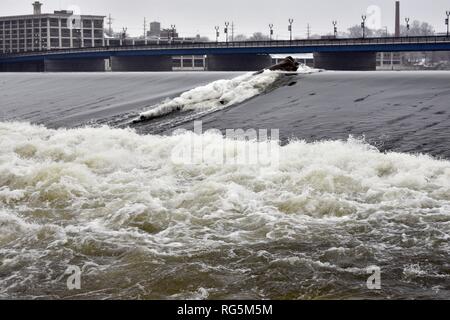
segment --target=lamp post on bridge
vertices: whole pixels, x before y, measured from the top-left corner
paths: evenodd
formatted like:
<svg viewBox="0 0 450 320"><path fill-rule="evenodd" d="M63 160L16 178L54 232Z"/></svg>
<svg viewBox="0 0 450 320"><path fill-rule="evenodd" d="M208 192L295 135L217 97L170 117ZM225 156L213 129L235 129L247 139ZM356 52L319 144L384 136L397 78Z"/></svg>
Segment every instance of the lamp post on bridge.
<svg viewBox="0 0 450 320"><path fill-rule="evenodd" d="M407 35L408 36L409 36L410 26L409 21L410 23L410 18L408 17L409 18L405 18L406 25Z"/></svg>
<svg viewBox="0 0 450 320"><path fill-rule="evenodd" d="M445 21L445 23L447 27L447 37L449 37L449 32L450 32L449 28L450 16L450 11L446 11L446 15L447 17Z"/></svg>
<svg viewBox="0 0 450 320"><path fill-rule="evenodd" d="M292 42L292 30L293 32L292 26L294 21L295 20L291 18L287 21L289 22L288 30L290 33L290 42Z"/></svg>
<svg viewBox="0 0 450 320"><path fill-rule="evenodd" d="M367 18L367 16L366 15L362 15L362 21L361 26L363 34L363 36L361 37L365 38L365 22Z"/></svg>
<svg viewBox="0 0 450 320"><path fill-rule="evenodd" d="M125 27L124 26L121 34L122 44L122 45L126 45L127 32L127 28Z"/></svg>
<svg viewBox="0 0 450 320"><path fill-rule="evenodd" d="M274 35L273 29L274 25L273 24L269 24L269 35L270 41L272 41L273 33Z"/></svg>
<svg viewBox="0 0 450 320"><path fill-rule="evenodd" d="M225 25L224 32L226 35L226 42L228 45L228 28L230 24L229 22L225 22Z"/></svg>
<svg viewBox="0 0 450 320"><path fill-rule="evenodd" d="M334 37L337 38L337 35L338 31L337 26L338 22L337 21L333 21L332 23L334 27Z"/></svg>
<svg viewBox="0 0 450 320"><path fill-rule="evenodd" d="M171 25L171 32L172 30L171 34L172 32L171 38L171 42L174 41L175 35L176 25L172 24L174 25Z"/></svg>
<svg viewBox="0 0 450 320"><path fill-rule="evenodd" d="M220 31L220 27L219 26L215 26L216 36L216 43L218 43L220 34L219 29Z"/></svg>

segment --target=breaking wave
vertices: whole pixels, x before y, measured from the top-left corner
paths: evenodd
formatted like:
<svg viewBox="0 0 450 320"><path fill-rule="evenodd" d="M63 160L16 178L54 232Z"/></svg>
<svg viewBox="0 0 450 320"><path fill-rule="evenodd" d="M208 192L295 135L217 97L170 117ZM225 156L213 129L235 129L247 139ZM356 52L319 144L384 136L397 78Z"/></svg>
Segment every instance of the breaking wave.
<svg viewBox="0 0 450 320"><path fill-rule="evenodd" d="M218 80L203 86L198 87L188 91L175 98L166 100L155 106L150 107L150 110L140 113L140 119L150 119L163 116L171 113L175 111L203 111L207 110L211 111L218 110L243 102L271 89L276 85L277 81L285 75L285 72L273 71L266 70L258 74L251 72L228 80ZM304 65L298 73L311 73L316 71Z"/></svg>
<svg viewBox="0 0 450 320"><path fill-rule="evenodd" d="M293 264L300 265L294 270L336 270L345 274L362 274L367 261L376 258L388 265L398 263L396 251L408 262L408 256L425 255L433 252L439 256L449 251L450 213L450 162L423 155L384 153L359 140L315 142L293 141L285 146L279 146L279 167L172 163L170 154L176 146L194 141L207 147L219 144L225 139L221 135L187 133L174 136L141 136L129 129L112 129L108 127L53 130L24 123L0 123L0 274L6 275L0 285L0 296L43 296L50 287L55 295L66 296L68 291L54 289L68 264L82 265L94 280L85 286L86 294L108 287L101 297L121 297L160 298L169 296L196 297L207 288L212 288L211 297L239 297L256 298L279 297L272 288L254 295L227 295L233 288L222 283L227 275L234 281L244 274L249 282L256 267L269 273L284 270ZM439 264L422 267L440 279L447 276ZM312 292L297 288L297 297L317 296L321 292ZM329 287L329 281L316 276L316 288ZM261 283L276 286L276 278L268 278ZM239 151L229 149L226 154L237 157ZM244 145L261 142L241 141ZM305 273L303 279L313 279ZM349 264L349 257L356 259Z"/></svg>

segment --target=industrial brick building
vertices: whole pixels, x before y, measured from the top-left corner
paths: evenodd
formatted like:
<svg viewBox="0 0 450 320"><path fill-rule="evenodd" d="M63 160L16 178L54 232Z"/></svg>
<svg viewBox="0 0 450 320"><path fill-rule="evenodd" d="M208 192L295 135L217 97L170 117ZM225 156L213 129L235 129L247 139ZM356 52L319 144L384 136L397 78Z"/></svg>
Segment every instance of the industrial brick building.
<svg viewBox="0 0 450 320"><path fill-rule="evenodd" d="M40 12L42 4L36 1L33 5L34 11L33 15L27 15L4 17L0 17L0 52L5 53L9 53L69 48L89 47L100 46L104 46L104 16L94 15L76 15L71 11L63 10L48 14Z"/></svg>

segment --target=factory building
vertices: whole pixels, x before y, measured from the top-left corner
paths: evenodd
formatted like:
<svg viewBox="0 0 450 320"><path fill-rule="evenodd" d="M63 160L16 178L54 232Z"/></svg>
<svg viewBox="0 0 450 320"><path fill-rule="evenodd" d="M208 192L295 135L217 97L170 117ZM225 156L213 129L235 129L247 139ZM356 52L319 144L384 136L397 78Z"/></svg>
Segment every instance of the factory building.
<svg viewBox="0 0 450 320"><path fill-rule="evenodd" d="M52 13L41 13L42 4L37 1L33 5L34 11L32 15L25 15L5 17L0 17L0 52L5 53L11 53L57 49L102 46L104 45L104 16L94 15L76 15L71 11L63 10Z"/></svg>
<svg viewBox="0 0 450 320"><path fill-rule="evenodd" d="M402 68L402 54L399 52L379 52L381 53L377 53L377 60L376 64L377 66L377 70L397 70L401 68Z"/></svg>
<svg viewBox="0 0 450 320"><path fill-rule="evenodd" d="M157 39L159 38L164 39L175 38L173 39L179 38L179 35L176 29L163 28L162 30L161 25L161 23L156 21L150 23L150 29L147 33L147 37L151 39Z"/></svg>

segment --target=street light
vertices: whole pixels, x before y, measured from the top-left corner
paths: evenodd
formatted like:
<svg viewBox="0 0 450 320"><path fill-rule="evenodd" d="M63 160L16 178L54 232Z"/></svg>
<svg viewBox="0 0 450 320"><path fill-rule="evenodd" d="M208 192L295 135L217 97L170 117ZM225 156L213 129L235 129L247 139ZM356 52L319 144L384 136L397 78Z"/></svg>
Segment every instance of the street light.
<svg viewBox="0 0 450 320"><path fill-rule="evenodd" d="M410 23L410 18L405 18L407 32L407 36L409 36L410 26L409 21Z"/></svg>
<svg viewBox="0 0 450 320"><path fill-rule="evenodd" d="M226 35L226 43L228 43L228 28L230 24L229 22L225 22L225 25L224 32Z"/></svg>
<svg viewBox="0 0 450 320"><path fill-rule="evenodd" d="M216 43L218 43L219 38L220 34L219 29L220 31L220 27L219 26L215 26L216 34Z"/></svg>
<svg viewBox="0 0 450 320"><path fill-rule="evenodd" d="M449 37L449 30L450 32L449 27L450 11L446 11L446 15L447 17L445 21L445 23L447 27L447 37Z"/></svg>
<svg viewBox="0 0 450 320"><path fill-rule="evenodd" d="M363 38L365 38L365 22L367 18L367 16L366 15L362 15L362 21L361 26L363 33Z"/></svg>
<svg viewBox="0 0 450 320"><path fill-rule="evenodd" d="M338 31L337 26L338 22L337 21L333 21L332 23L334 27L334 37L337 38L337 35Z"/></svg>
<svg viewBox="0 0 450 320"><path fill-rule="evenodd" d="M123 27L121 36L122 40L122 45L126 44L124 45L126 45L127 31L127 27Z"/></svg>
<svg viewBox="0 0 450 320"><path fill-rule="evenodd" d="M172 34L171 39L172 37L172 42L174 40L175 36L176 25L171 25Z"/></svg>
<svg viewBox="0 0 450 320"><path fill-rule="evenodd" d="M288 30L290 33L290 40L292 43L292 34L293 28L292 30L292 25L294 21L295 20L291 18L287 21L289 22Z"/></svg>
<svg viewBox="0 0 450 320"><path fill-rule="evenodd" d="M273 24L269 24L269 28L270 30L269 35L270 41L272 41L273 33L274 35L273 29L274 25Z"/></svg>

